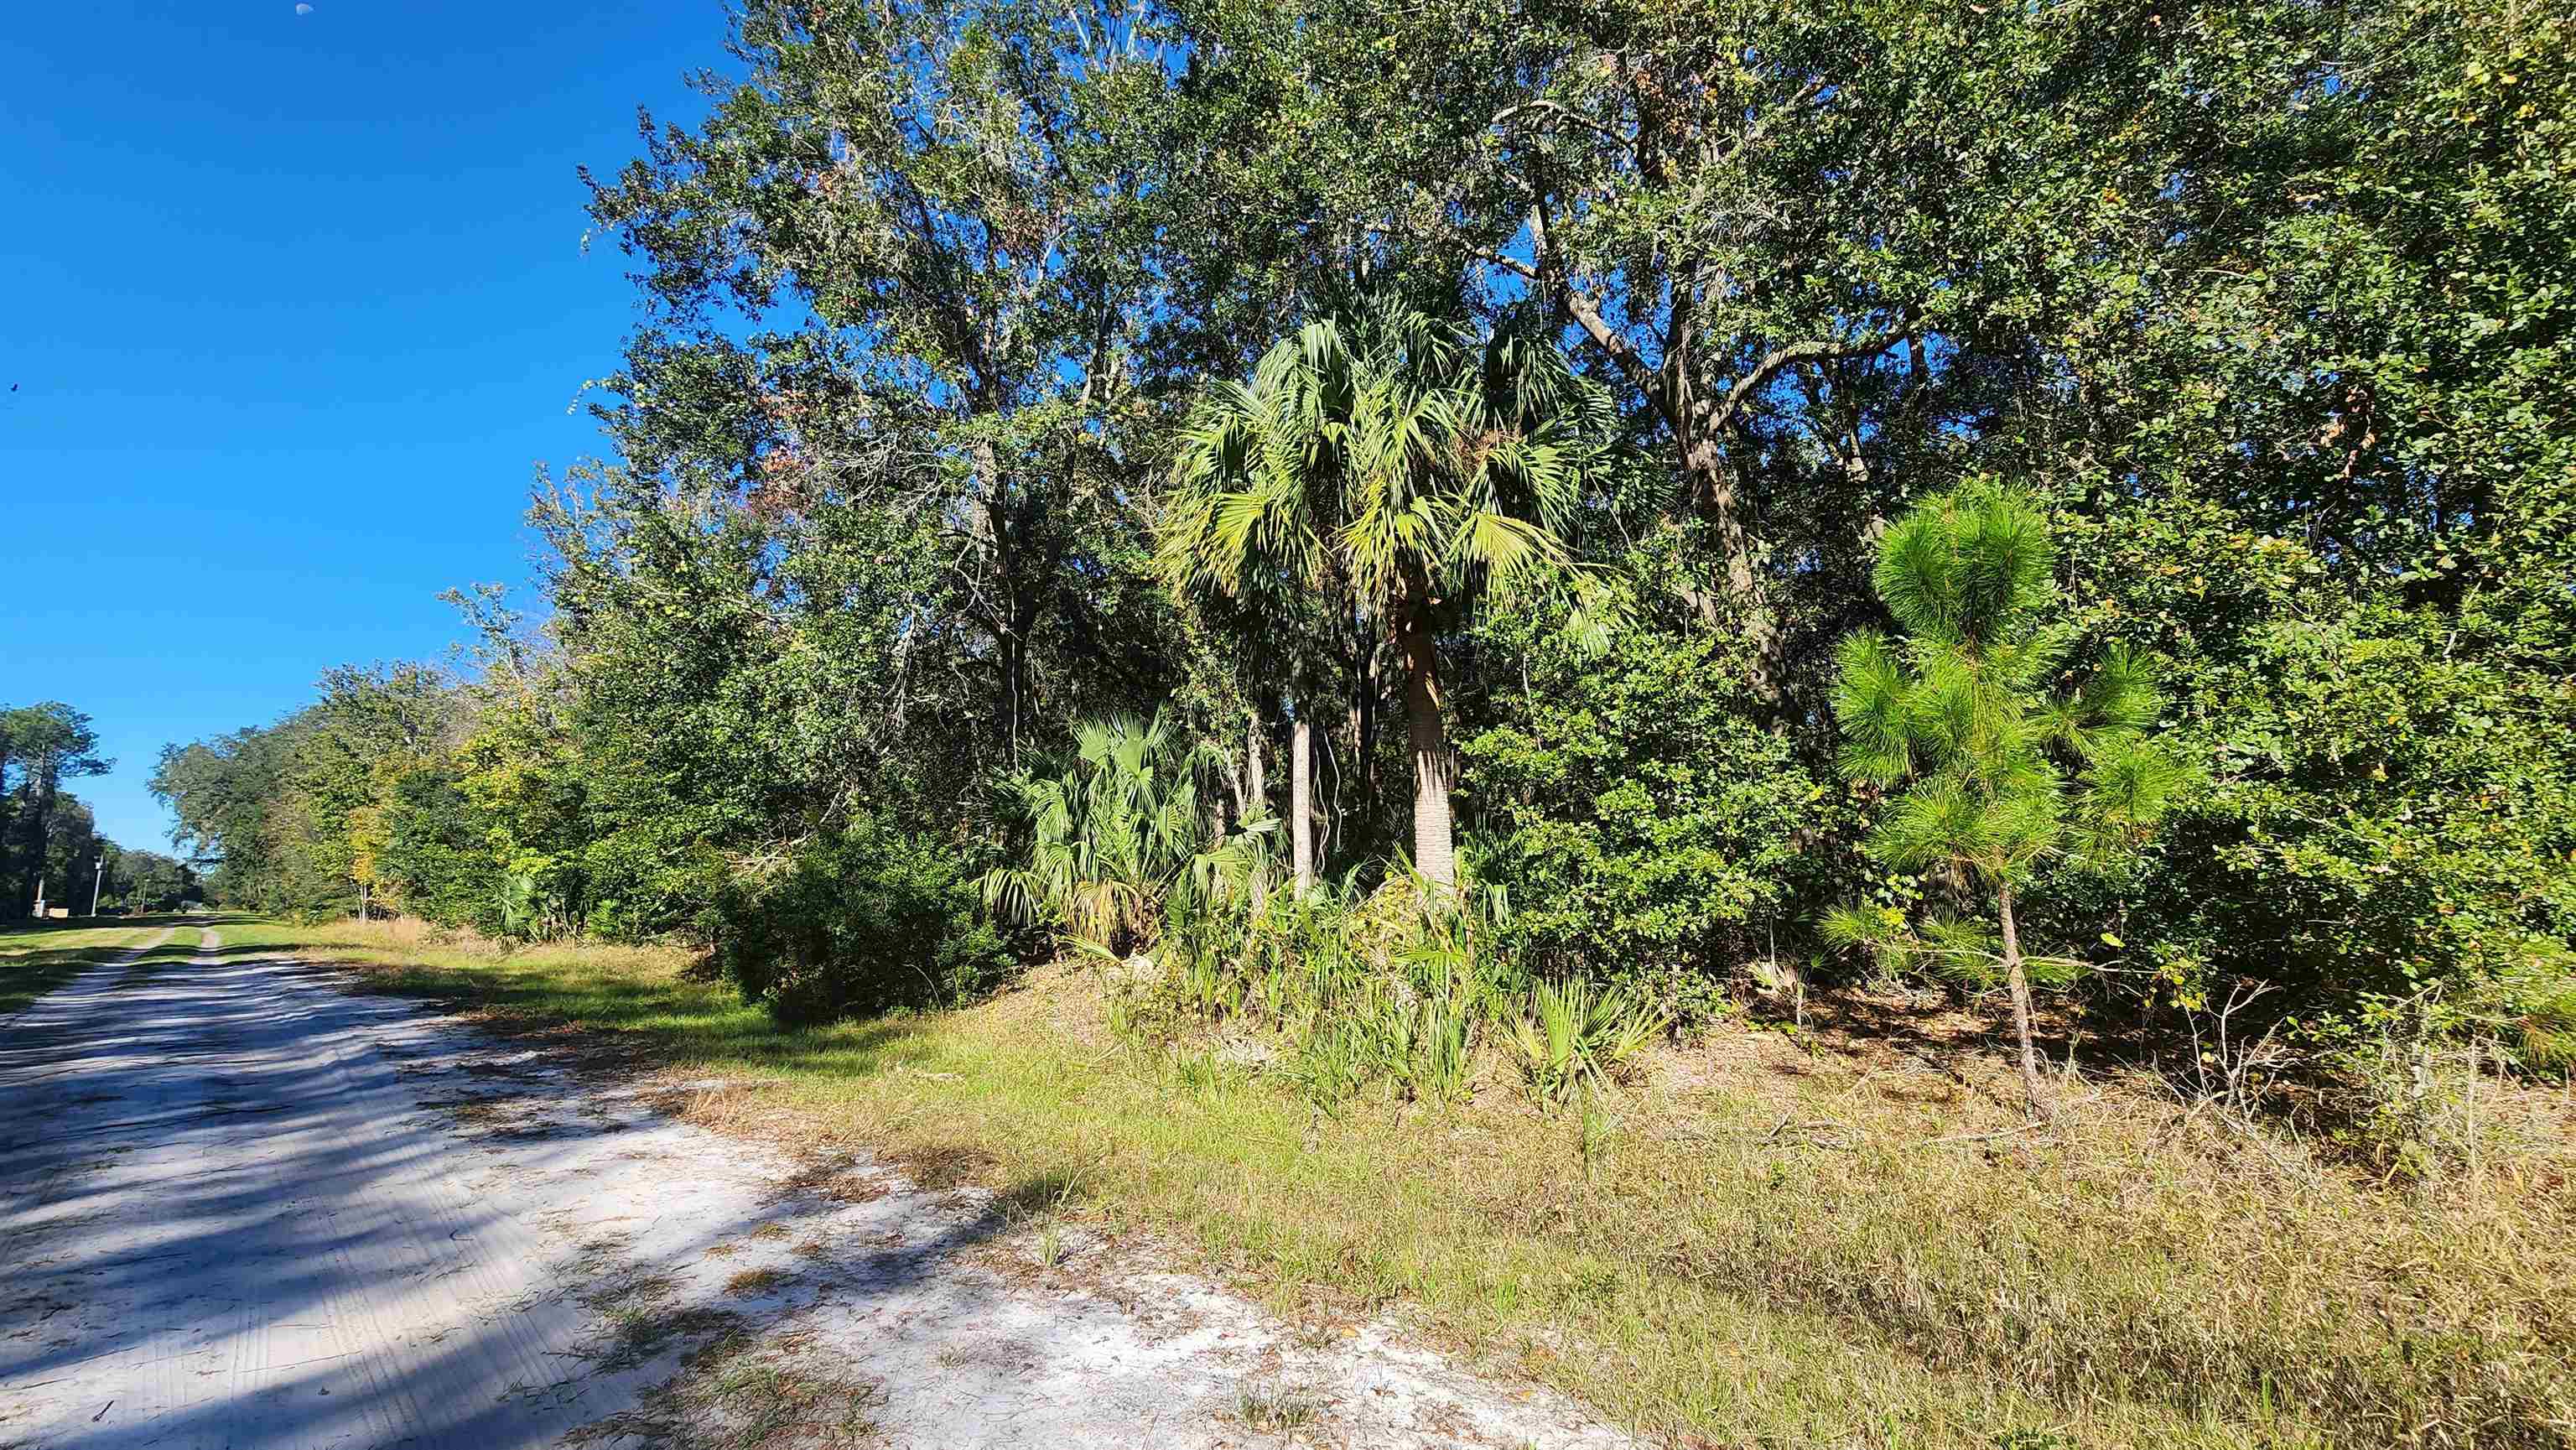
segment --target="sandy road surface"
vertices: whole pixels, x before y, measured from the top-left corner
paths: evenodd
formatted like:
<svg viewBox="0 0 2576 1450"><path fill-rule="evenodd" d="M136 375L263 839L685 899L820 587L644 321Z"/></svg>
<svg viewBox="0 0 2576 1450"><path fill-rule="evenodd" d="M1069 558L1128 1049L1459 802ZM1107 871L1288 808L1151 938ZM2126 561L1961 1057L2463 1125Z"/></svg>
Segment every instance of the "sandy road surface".
<svg viewBox="0 0 2576 1450"><path fill-rule="evenodd" d="M1615 1446L1627 1443L1552 1396L1486 1385L1377 1331L1306 1343L1239 1298L1073 1237L1034 1247L983 1194L925 1192L866 1162L807 1165L660 1115L631 1090L578 1080L538 1054L398 1000L343 993L331 969L222 950L212 934L194 962L137 974L120 963L83 975L0 1027L0 1446L486 1449L557 1444L996 1446Z"/></svg>

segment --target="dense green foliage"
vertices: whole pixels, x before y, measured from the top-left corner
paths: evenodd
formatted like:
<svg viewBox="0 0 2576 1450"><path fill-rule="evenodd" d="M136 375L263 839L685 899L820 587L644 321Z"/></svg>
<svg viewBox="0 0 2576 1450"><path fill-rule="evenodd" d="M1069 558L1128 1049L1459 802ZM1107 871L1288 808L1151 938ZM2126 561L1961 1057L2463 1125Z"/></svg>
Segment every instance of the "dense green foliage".
<svg viewBox="0 0 2576 1450"><path fill-rule="evenodd" d="M88 806L66 788L66 781L105 773L113 763L97 755L98 738L89 715L59 701L24 707L0 707L0 894L0 920L31 916L41 896L47 909L86 916L94 903L104 913L171 909L197 895L198 883L193 864L162 854L125 848L101 836Z"/></svg>
<svg viewBox="0 0 2576 1450"><path fill-rule="evenodd" d="M1527 638L1528 619L1489 625L1481 641L1523 656L1527 676L1499 682L1494 722L1462 744L1476 817L1478 870L1509 885L1514 906L1503 936L1538 971L1598 975L1628 983L1673 1006L1705 1009L1744 963L1801 940L1818 892L1835 886L1838 852L1801 832L1833 829L1841 790L1803 758L1788 734L1767 729L1727 641L1682 621L1631 624L1599 653L1553 630Z"/></svg>
<svg viewBox="0 0 2576 1450"><path fill-rule="evenodd" d="M901 1005L951 1005L997 980L1012 962L1009 945L987 919L954 842L862 823L801 844L785 860L734 880L715 907L715 958L748 999L763 1004L782 1025L821 1023Z"/></svg>
<svg viewBox="0 0 2576 1450"><path fill-rule="evenodd" d="M1240 823L1313 819L1313 881L1445 881L1452 815L1464 881L1509 903L1477 941L1507 976L1610 978L1693 1013L1722 1004L1745 969L1866 972L1820 930L1837 902L1920 922L1953 905L1919 854L1880 849L1912 808L1843 772L1840 640L1894 623L1871 563L1911 509L1980 478L2013 478L2054 540L2035 693L2057 659L2151 663L2161 694L2129 721L2206 779L2137 850L2005 852L2033 936L2119 955L2072 990L2134 1032L2165 1032L2257 978L2269 1012L2345 1020L2431 990L2541 1063L2565 1012L2576 885L2576 41L2564 12L2487 0L2221 0L2178 6L1662 5L908 3L865 9L753 0L698 127L644 127L641 157L591 184L592 216L631 258L648 310L599 411L609 456L539 483L532 515L551 556L538 625L476 594L477 669L335 674L308 711L167 756L160 784L239 900L326 911L358 897L494 932L715 940L752 984L846 950L947 987L983 973L989 949L923 842L981 868L1007 844L1034 900L1074 927L1090 882L1164 894ZM1087 721L1157 715L1192 756L1193 821L1125 875L1075 869L1080 833L1034 831L1031 782L1066 781ZM1237 953L1335 951L1256 891L1207 930ZM950 945L897 965L859 913L877 900ZM2093 757L2058 745L2071 791Z"/></svg>
<svg viewBox="0 0 2576 1450"><path fill-rule="evenodd" d="M1527 599L1534 581L1576 580L1566 537L1606 440L1606 408L1547 341L1500 331L1475 344L1438 319L1383 299L1351 316L1310 323L1263 355L1250 386L1218 384L1181 438L1179 478L1158 528L1160 573L1183 589L1205 585L1249 609L1251 629L1304 640L1278 653L1305 662L1390 640L1399 659L1414 786L1413 866L1444 885L1456 881L1451 791L1456 770L1446 725L1436 638L1444 619L1484 591L1506 604ZM1310 691L1290 708L1309 721L1316 703Z"/></svg>
<svg viewBox="0 0 2576 1450"><path fill-rule="evenodd" d="M1190 745L1168 719L1159 715L1149 722L1123 716L1087 723L1077 729L1073 756L1059 768L1015 776L1004 784L1012 863L992 869L981 883L986 902L1009 922L1064 930L1072 939L1111 954L1152 945L1169 925L1210 914L1256 890L1270 858L1265 837L1276 822L1258 817L1229 832L1213 819L1216 802L1201 793L1214 751Z"/></svg>

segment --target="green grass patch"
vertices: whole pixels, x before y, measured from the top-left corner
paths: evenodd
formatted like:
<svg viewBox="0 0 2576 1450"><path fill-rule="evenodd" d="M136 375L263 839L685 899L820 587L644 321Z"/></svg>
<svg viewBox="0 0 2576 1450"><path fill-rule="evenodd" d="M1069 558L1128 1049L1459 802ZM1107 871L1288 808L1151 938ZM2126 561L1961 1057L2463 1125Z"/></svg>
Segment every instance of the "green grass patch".
<svg viewBox="0 0 2576 1450"><path fill-rule="evenodd" d="M152 955L157 957L184 941L191 950L197 944L197 929L181 925L182 918L87 919L16 923L0 931L0 1016L15 1014L78 974L115 958L118 954L149 942L166 930L175 930L170 943Z"/></svg>
<svg viewBox="0 0 2576 1450"><path fill-rule="evenodd" d="M378 928L247 925L224 937L367 964L380 987L455 1000L635 1064L733 1084L685 1095L686 1112L713 1125L799 1144L870 1146L932 1183L974 1177L1016 1202L1045 1202L1109 1235L1145 1231L1321 1335L1388 1313L1478 1365L1551 1382L1623 1421L1682 1444L2010 1446L2563 1445L2576 1415L2576 1225L2562 1143L2534 1142L2439 1196L2382 1191L2280 1142L2256 1142L2117 1084L2070 1095L2058 1128L2031 1132L2011 1103L1914 1067L1802 1050L1744 1031L1657 1057L1644 1081L1591 1113L1541 1114L1497 1062L1473 1099L1441 1111L1365 1097L1324 1115L1273 1076L1191 1048L1112 1037L1087 977L1057 974L971 1010L785 1032L671 951L553 948L511 953Z"/></svg>
<svg viewBox="0 0 2576 1450"><path fill-rule="evenodd" d="M203 928L191 925L176 928L167 939L145 951L126 965L119 978L121 985L146 981L156 974L188 963L196 957L202 945L205 932Z"/></svg>

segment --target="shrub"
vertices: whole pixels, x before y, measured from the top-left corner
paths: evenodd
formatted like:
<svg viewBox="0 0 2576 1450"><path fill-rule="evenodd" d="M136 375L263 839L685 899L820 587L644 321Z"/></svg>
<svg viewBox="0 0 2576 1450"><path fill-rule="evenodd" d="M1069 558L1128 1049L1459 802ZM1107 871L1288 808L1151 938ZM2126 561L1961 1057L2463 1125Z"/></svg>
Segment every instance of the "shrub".
<svg viewBox="0 0 2576 1450"><path fill-rule="evenodd" d="M2288 1008L2335 1009L2372 993L2404 996L2437 981L2459 994L2536 970L2576 935L2576 690L2536 672L2446 656L2453 640L2408 618L2365 616L2265 633L2245 669L2205 671L2195 711L2217 788L2181 825L2175 847L2139 893L2140 927L2186 948L2216 974L2268 978L2289 989Z"/></svg>
<svg viewBox="0 0 2576 1450"><path fill-rule="evenodd" d="M1510 1041L1532 1096L1544 1106L1561 1105L1624 1074L1635 1057L1657 1037L1670 1022L1670 1015L1617 988L1596 991L1579 978L1563 982L1540 982L1533 988L1527 1014L1512 1019Z"/></svg>
<svg viewBox="0 0 2576 1450"><path fill-rule="evenodd" d="M569 874L583 883L577 920L582 934L608 941L632 943L654 939L688 923L708 909L706 904L727 899L731 874L722 854L708 844L697 820L676 816L632 822L585 844Z"/></svg>
<svg viewBox="0 0 2576 1450"><path fill-rule="evenodd" d="M1840 794L1826 792L1796 758L1791 740L1760 725L1729 653L1734 643L1701 630L1643 625L1617 636L1606 655L1591 657L1575 642L1541 632L1510 640L1498 625L1490 643L1527 659L1527 693L1494 701L1496 718L1463 744L1476 871L1510 886L1514 909L1502 943L1536 973L1581 973L1631 986L1686 1012L1706 1012L1714 1001L1711 972L1770 950L1774 921L1804 915L1798 900L1849 888L1823 878L1835 853L1801 848L1847 822Z"/></svg>
<svg viewBox="0 0 2576 1450"><path fill-rule="evenodd" d="M812 839L769 868L739 881L719 899L714 932L717 962L748 1000L763 1004L782 1026L812 1025L898 1006L952 1003L1001 977L1014 960L1010 945L985 915L953 842L870 823Z"/></svg>
<svg viewBox="0 0 2576 1450"><path fill-rule="evenodd" d="M406 761L380 770L376 805L354 814L363 844L373 846L373 868L379 899L439 924L495 934L504 928L502 903L494 888L497 866L471 802L458 787L453 770Z"/></svg>

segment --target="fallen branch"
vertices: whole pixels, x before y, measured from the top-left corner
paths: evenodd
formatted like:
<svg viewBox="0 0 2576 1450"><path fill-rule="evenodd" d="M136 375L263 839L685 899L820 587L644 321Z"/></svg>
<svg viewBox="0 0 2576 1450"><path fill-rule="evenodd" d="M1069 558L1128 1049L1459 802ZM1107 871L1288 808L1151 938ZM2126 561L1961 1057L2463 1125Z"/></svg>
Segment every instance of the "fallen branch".
<svg viewBox="0 0 2576 1450"><path fill-rule="evenodd" d="M1951 1135L1924 1140L1919 1146L1949 1145L1990 1141L2013 1137L2048 1125L2045 1120L2035 1119L2017 1127L1984 1133Z"/></svg>

